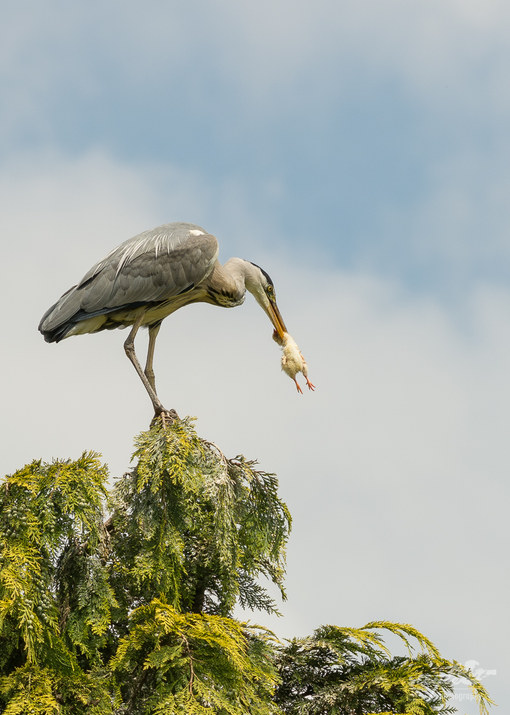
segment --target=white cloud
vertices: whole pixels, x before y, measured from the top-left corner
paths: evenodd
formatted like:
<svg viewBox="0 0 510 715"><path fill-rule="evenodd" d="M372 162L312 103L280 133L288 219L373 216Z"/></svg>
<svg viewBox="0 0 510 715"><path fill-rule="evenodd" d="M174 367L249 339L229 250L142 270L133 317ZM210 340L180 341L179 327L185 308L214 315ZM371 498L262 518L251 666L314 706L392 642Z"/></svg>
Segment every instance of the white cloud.
<svg viewBox="0 0 510 715"><path fill-rule="evenodd" d="M322 112L327 117L332 103L349 102L350 93L360 93L370 107L370 92L375 91L374 112L381 110L382 89L398 87L419 105L429 148L416 147L417 160L411 164L420 176L409 175L408 182L424 183L414 204L405 203L397 185L384 210L369 225L380 240L363 242L358 251L373 250L376 262L390 255L395 264L401 256L406 268L451 272L450 284L485 266L489 269L508 257L508 164L506 67L510 58L505 33L510 10L503 2L376 0L360 3L320 1L316 2L239 4L229 0L172 7L163 2L72 5L53 0L54 13L37 3L9 4L5 20L6 40L0 48L4 104L2 134L16 166L20 141L49 141L61 152L55 115L68 111L62 93L77 92L82 102L106 106L123 92L131 94L137 107L143 89L151 85L154 104L147 102L147 115L160 111L158 97L175 98L176 106L192 100L191 108L209 120L208 80L214 78L220 97L223 89L246 111L245 140L250 141L250 122L267 121L288 116L291 123L296 111L309 115L312 124ZM218 229L235 229L253 222L250 194L256 181L259 203L265 213L288 206L290 198L279 168L268 159L265 178L245 177L241 159L237 170L219 176L215 187L186 170L184 157L180 167L145 166L131 172L132 192L145 194L144 177L161 187L156 211L153 206L147 216L218 217ZM65 205L78 205L84 198L71 186ZM257 145L268 151L279 136L263 136ZM302 140L312 153L313 146L304 120ZM261 217L256 234L267 235L267 221ZM229 148L228 139L217 141L218 154ZM392 167L376 166L370 170L391 173ZM91 164L89 169L101 178L102 170ZM101 136L87 138L85 143L104 140ZM306 201L306 195L296 195L296 202ZM72 179L77 190L80 179L76 174ZM194 166L200 166L200 157L193 156ZM334 140L330 134L324 137L325 144ZM80 173L89 171L77 161ZM117 213L105 205L105 212Z"/></svg>
<svg viewBox="0 0 510 715"><path fill-rule="evenodd" d="M374 113L387 108L381 89L398 87L424 111L416 121L416 138L424 136L431 145L417 148L408 181L424 184L413 204L404 201L397 186L369 227L379 239L363 241L356 251L373 251L376 263L404 261L405 268L447 273L451 285L482 268L494 272L494 265L508 259L508 164L506 67L510 58L505 33L510 10L503 2L376 0L360 3L320 1L241 4L228 0L171 7L164 2L73 5L54 0L55 13L37 3L10 4L5 20L7 41L1 45L4 110L0 124L14 173L34 158L28 154L19 160L19 142L39 140L56 146L55 166L58 171L61 136L54 116L68 111L61 93L78 92L81 101L107 105L125 91L131 94L137 107L143 89L151 85L154 104L147 102L147 115L160 111L158 97L175 98L175 103L186 102L209 123L210 100L207 80L214 78L221 99L223 89L245 112L244 141L250 141L250 122L271 121L287 115L292 123L295 110L310 116L311 123L322 113L327 117L332 103L349 102L349 95L359 93L370 107L370 92L374 90ZM143 166L130 172L131 189L123 186L117 194L146 195L145 179L159 186L158 207L149 209L146 216L216 218L214 229L234 231L253 225L254 192L266 217L271 210L287 210L291 199L283 177L292 167L281 168L265 159L265 177L246 176L242 164L207 182L186 169L184 157L180 167ZM79 190L80 175L95 172L98 192L102 192L103 170L92 161L87 168L79 158L64 205L77 207L84 199ZM124 228L113 202L104 208L124 235ZM265 135L257 139L262 150L269 150L279 136ZM254 235L267 235L270 221L261 217ZM313 144L303 120L302 141L313 154ZM53 221L66 218L61 209L54 211L47 196ZM225 137L216 144L219 155L230 146ZM50 189L47 180L39 192L40 201ZM392 167L376 166L369 170L391 173ZM84 144L105 139L99 131L99 137L88 137ZM325 220L340 219L333 209ZM193 156L194 166L201 166L200 157ZM317 178L317 191L327 190ZM306 201L306 195L296 195L296 202ZM95 157L106 155L99 146ZM325 144L335 140L327 133Z"/></svg>
<svg viewBox="0 0 510 715"><path fill-rule="evenodd" d="M101 97L106 83L118 89L160 85L160 93L174 93L178 105L183 93L177 90L181 77L186 77L187 89L195 99L197 111L207 111L207 98L200 97L206 76L214 76L219 86L235 88L240 104L247 103L250 114L258 116L304 105L316 106L318 112L325 110L331 98L341 97L345 88L352 90L356 76L360 87L370 87L369 78L399 83L419 102L442 102L437 111L456 106L480 115L494 105L507 113L506 72L509 57L506 30L510 16L509 6L500 1L487 3L433 0L371 0L361 3L320 0L316 3L262 0L256 4L241 4L228 0L176 6L156 0L143 4L136 2L89 3L85 6L67 4L55 0L43 7L38 3L11 4L3 22L8 29L1 49L4 83L9 95L7 118L38 112L44 127L49 118L44 114L57 90L79 87L83 97Z"/></svg>

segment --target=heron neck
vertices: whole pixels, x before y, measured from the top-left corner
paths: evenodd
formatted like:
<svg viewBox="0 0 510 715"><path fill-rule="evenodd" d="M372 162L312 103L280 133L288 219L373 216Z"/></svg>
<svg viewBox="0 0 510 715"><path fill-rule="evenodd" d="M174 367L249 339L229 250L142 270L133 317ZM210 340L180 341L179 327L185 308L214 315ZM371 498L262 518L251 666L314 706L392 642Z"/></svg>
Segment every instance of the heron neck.
<svg viewBox="0 0 510 715"><path fill-rule="evenodd" d="M235 301L242 302L247 288L249 284L249 277L251 264L249 262L239 258L231 258L223 265L217 262L211 275L209 280L209 284L212 289L217 292L230 297Z"/></svg>

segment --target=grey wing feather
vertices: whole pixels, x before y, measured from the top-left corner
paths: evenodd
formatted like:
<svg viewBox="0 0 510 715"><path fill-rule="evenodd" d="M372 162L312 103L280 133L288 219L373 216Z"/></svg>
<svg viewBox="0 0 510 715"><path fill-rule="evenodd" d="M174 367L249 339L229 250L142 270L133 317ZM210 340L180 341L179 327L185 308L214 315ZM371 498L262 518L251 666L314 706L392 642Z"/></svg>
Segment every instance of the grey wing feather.
<svg viewBox="0 0 510 715"><path fill-rule="evenodd" d="M77 286L65 293L55 305L43 316L39 328L43 332L52 330L82 310L88 315L105 313L131 304L154 303L171 298L206 279L213 269L218 253L217 239L194 224L177 223L164 225L136 236L120 245L88 271Z"/></svg>
<svg viewBox="0 0 510 715"><path fill-rule="evenodd" d="M158 301L177 295L191 283L197 284L205 278L212 269L218 253L218 246L215 238L196 225L179 223L165 225L142 233L126 241L111 252L85 275L77 286L77 291L83 291L84 310L96 310L102 307L114 307L137 301Z"/></svg>
<svg viewBox="0 0 510 715"><path fill-rule="evenodd" d="M103 259L97 263L87 272L77 287L81 287L106 268L115 266L116 274L120 272L125 264L145 253L151 252L157 257L163 251L167 252L182 246L191 235L210 235L202 228L194 224L186 223L169 223L141 233L125 241L114 249Z"/></svg>

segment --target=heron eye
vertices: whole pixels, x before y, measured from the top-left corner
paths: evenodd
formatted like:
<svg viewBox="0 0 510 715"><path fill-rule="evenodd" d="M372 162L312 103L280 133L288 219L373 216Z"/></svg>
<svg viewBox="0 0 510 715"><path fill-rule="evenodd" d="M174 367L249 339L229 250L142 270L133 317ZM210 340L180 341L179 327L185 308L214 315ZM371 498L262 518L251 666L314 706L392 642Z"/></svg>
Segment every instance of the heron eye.
<svg viewBox="0 0 510 715"><path fill-rule="evenodd" d="M274 295L274 290L272 285L270 284L269 284L266 289L268 294L272 295L273 293Z"/></svg>

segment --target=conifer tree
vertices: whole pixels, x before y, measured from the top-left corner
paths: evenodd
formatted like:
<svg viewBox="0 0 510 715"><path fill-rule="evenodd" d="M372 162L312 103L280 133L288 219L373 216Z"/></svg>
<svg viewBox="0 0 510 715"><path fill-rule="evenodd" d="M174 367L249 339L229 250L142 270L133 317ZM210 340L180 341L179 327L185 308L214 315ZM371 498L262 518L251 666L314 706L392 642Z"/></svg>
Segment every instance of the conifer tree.
<svg viewBox="0 0 510 715"><path fill-rule="evenodd" d="M462 674L472 680L483 712L489 699L482 687L460 666L442 659L429 641L411 627L377 622L358 630L324 627L311 637L282 644L268 631L233 618L236 603L248 609L277 613L277 605L267 592L267 581L277 586L284 599L285 548L291 521L287 507L278 496L276 476L257 469L256 464L241 457L227 459L215 445L198 437L189 418L169 424L159 421L137 438L133 468L108 489L107 470L94 453L85 453L77 460L35 461L5 479L0 490L0 713L7 715L138 715L161 714L274 715L285 713L448 713L449 676ZM408 644L413 637L422 649L404 658L391 657L377 632L383 627L399 634Z"/></svg>

